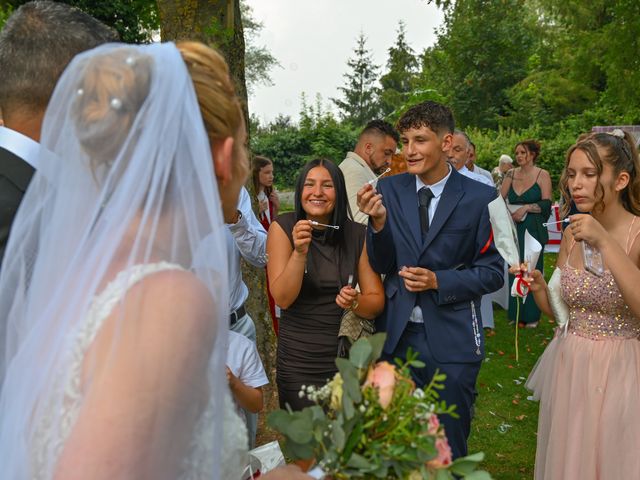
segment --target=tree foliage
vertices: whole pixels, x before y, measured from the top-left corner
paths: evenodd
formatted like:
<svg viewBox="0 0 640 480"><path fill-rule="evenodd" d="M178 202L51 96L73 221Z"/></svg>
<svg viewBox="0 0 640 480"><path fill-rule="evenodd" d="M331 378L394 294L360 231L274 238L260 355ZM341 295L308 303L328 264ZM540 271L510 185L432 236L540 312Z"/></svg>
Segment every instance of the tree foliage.
<svg viewBox="0 0 640 480"><path fill-rule="evenodd" d="M289 117L280 116L263 128L254 122L250 145L251 149L255 154L267 156L273 160L276 183L279 188L292 188L299 172L303 165L309 160L320 157L329 159L338 164L342 161L347 152L353 150L359 131L348 122L339 122L331 113L322 108L321 98L317 97L315 104L308 104L303 95L299 124L294 124Z"/></svg>
<svg viewBox="0 0 640 480"><path fill-rule="evenodd" d="M408 96L415 86L414 82L419 69L419 63L414 51L407 42L406 37L406 25L401 21L398 26L396 42L388 51L388 58L386 66L386 72L380 79L381 90L380 91L380 106L383 115L387 116L393 114L406 100Z"/></svg>
<svg viewBox="0 0 640 480"><path fill-rule="evenodd" d="M345 79L345 85L338 88L342 93L342 99L330 99L339 108L341 119L357 126L362 126L378 115L379 108L376 85L379 67L373 63L372 54L366 45L367 37L361 32L358 37L356 46L353 52L355 56L347 61L349 71L343 75Z"/></svg>
<svg viewBox="0 0 640 480"><path fill-rule="evenodd" d="M86 12L106 24L114 28L118 33L122 41L128 43L150 43L153 32L158 30L159 24L156 2L152 0L114 0L107 2L96 0L54 0L74 6ZM30 0L6 0L2 10L6 11L6 6L15 9ZM0 26L4 23L2 19L2 13L0 13Z"/></svg>

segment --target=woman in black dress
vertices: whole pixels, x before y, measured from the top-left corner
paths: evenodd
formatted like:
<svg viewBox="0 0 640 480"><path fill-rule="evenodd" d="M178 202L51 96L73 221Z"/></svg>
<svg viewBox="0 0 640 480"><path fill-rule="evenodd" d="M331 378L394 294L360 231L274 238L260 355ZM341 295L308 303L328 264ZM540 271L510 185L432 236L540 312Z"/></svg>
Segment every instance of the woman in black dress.
<svg viewBox="0 0 640 480"><path fill-rule="evenodd" d="M350 308L361 317L372 319L382 311L384 304L384 294L380 277L370 267L365 246L365 226L351 221L343 173L330 160L316 159L306 164L297 180L295 195L295 211L280 215L272 224L268 232L267 251L269 256L268 269L271 294L282 309L277 354L277 383L281 408L288 404L296 411L311 403L298 395L303 384L321 386L337 372L335 361L338 345L338 332L343 311ZM353 288L357 283L360 287L360 293Z"/></svg>

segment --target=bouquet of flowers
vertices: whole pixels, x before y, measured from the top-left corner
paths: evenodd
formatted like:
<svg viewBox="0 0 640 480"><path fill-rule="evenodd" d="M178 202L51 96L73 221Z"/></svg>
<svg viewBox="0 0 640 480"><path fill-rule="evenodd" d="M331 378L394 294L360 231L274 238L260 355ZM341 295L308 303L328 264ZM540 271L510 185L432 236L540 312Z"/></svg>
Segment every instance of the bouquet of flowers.
<svg viewBox="0 0 640 480"><path fill-rule="evenodd" d="M485 455L479 453L452 461L451 451L443 428L439 422L437 414L455 415L455 406L447 406L439 399L438 390L443 389L444 374L436 374L430 384L422 389L416 388L410 374L410 367L420 368L425 365L417 359L417 354L408 351L406 362L396 361L396 366L383 362L376 363L382 351L386 334L378 334L360 339L352 345L348 358L339 358L335 360L339 371L323 388L303 387L300 393L316 403L300 411L280 410L273 412L268 419L269 425L284 435L285 441L283 448L285 455L292 459L315 459L326 475L336 480L373 478L396 479L431 479L438 480L453 479L455 475L470 480L489 480L489 474L476 468Z"/></svg>

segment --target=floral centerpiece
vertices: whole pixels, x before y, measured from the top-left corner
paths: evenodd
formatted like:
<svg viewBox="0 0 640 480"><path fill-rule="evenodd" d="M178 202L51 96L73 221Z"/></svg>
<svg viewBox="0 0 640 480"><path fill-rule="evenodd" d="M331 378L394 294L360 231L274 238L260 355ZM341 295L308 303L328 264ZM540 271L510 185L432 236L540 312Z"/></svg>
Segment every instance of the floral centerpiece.
<svg viewBox="0 0 640 480"><path fill-rule="evenodd" d="M476 468L485 455L479 453L452 461L451 451L443 428L436 415L444 414L455 415L455 406L447 406L439 399L438 390L443 389L444 374L436 374L430 384L423 389L417 388L411 379L410 368L420 368L425 365L417 359L417 354L408 351L406 362L396 361L396 366L383 362L376 363L381 354L386 334L377 334L371 337L358 339L350 349L349 358L336 358L338 373L322 388L304 387L300 393L315 404L300 411L278 410L269 415L268 424L285 436L284 454L292 459L315 459L326 475L334 479L431 479L438 480L453 479L454 475L470 480L490 480L489 474Z"/></svg>

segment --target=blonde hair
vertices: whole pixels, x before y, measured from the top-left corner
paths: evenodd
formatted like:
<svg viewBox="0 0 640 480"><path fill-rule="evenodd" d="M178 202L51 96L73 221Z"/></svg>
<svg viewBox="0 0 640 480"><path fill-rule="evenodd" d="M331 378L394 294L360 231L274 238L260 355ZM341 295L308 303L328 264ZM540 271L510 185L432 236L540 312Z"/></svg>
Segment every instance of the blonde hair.
<svg viewBox="0 0 640 480"><path fill-rule="evenodd" d="M229 69L226 62L220 53L199 42L183 41L176 44L185 62L193 83L206 130L212 143L229 137L236 138L241 125L244 121L241 104L229 74ZM240 147L239 142L234 142L234 148Z"/></svg>
<svg viewBox="0 0 640 480"><path fill-rule="evenodd" d="M149 93L152 63L152 59L133 49L124 48L91 57L88 60L72 106L77 136L84 151L89 155L92 169L95 173L99 167L111 165L130 133L132 124Z"/></svg>
<svg viewBox="0 0 640 480"><path fill-rule="evenodd" d="M623 132L620 136L609 133L594 133L580 135L576 143L567 151L564 168L560 181L560 189L564 202L561 214L566 217L570 209L571 196L568 186L568 179L567 170L571 155L577 150L583 151L597 171L598 181L596 189L596 203L594 207L594 211L602 211L604 207L604 189L599 180L603 170L603 166L605 162L611 165L616 176L625 171L629 174L629 183L620 193L620 198L624 208L635 215L640 215L640 176L638 172L640 165L638 154L633 137L627 132Z"/></svg>

